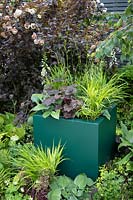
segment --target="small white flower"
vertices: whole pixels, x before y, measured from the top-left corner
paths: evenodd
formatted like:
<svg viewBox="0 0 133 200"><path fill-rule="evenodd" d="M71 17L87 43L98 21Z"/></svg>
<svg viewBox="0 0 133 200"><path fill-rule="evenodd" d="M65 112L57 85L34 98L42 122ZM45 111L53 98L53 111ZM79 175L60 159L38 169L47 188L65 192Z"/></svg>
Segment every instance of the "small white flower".
<svg viewBox="0 0 133 200"><path fill-rule="evenodd" d="M22 186L20 189L23 194L24 192L24 188Z"/></svg>
<svg viewBox="0 0 133 200"><path fill-rule="evenodd" d="M104 3L100 3L100 6L103 7L104 7Z"/></svg>
<svg viewBox="0 0 133 200"><path fill-rule="evenodd" d="M18 141L19 139L20 138L16 135L15 135L10 138L12 142L13 141Z"/></svg>
<svg viewBox="0 0 133 200"><path fill-rule="evenodd" d="M26 29L30 29L30 25L27 21L24 25L25 30Z"/></svg>
<svg viewBox="0 0 133 200"><path fill-rule="evenodd" d="M31 29L35 29L36 28L36 24L35 23L31 23L30 25Z"/></svg>
<svg viewBox="0 0 133 200"><path fill-rule="evenodd" d="M17 18L21 16L22 14L22 10L18 9L17 8L14 14L14 17Z"/></svg>
<svg viewBox="0 0 133 200"><path fill-rule="evenodd" d="M37 16L40 20L42 17L39 13Z"/></svg>
<svg viewBox="0 0 133 200"><path fill-rule="evenodd" d="M40 45L44 45L44 40L42 39L40 39L39 42Z"/></svg>
<svg viewBox="0 0 133 200"><path fill-rule="evenodd" d="M100 3L100 0L96 0L97 3Z"/></svg>
<svg viewBox="0 0 133 200"><path fill-rule="evenodd" d="M8 186L10 182L9 178L8 180L4 181L4 183Z"/></svg>
<svg viewBox="0 0 133 200"><path fill-rule="evenodd" d="M34 15L36 13L36 9L32 9L28 8L25 10L32 15Z"/></svg>
<svg viewBox="0 0 133 200"><path fill-rule="evenodd" d="M29 200L33 200L33 198L31 197L29 197Z"/></svg>
<svg viewBox="0 0 133 200"><path fill-rule="evenodd" d="M104 13L108 12L107 11L107 8L105 8L101 11Z"/></svg>
<svg viewBox="0 0 133 200"><path fill-rule="evenodd" d="M43 77L45 77L47 74L47 72L45 68L42 68L41 75Z"/></svg>
<svg viewBox="0 0 133 200"><path fill-rule="evenodd" d="M11 29L12 32L15 36L18 32L18 31L15 27Z"/></svg>
<svg viewBox="0 0 133 200"><path fill-rule="evenodd" d="M34 44L39 44L39 40L37 39L35 39L34 42Z"/></svg>

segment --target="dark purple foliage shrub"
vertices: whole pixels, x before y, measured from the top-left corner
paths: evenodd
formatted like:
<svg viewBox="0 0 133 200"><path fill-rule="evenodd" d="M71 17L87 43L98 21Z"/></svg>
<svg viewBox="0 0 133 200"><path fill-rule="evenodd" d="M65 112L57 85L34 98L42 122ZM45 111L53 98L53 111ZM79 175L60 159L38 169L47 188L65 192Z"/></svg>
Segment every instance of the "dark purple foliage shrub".
<svg viewBox="0 0 133 200"><path fill-rule="evenodd" d="M105 22L97 24L94 18L100 15L99 7L95 0L66 0L62 1L58 0L53 1L41 0L26 1L20 0L15 1L2 1L0 4L0 112L7 110L11 111L14 105L18 111L21 105L25 104L33 92L38 92L41 90L40 65L43 53L45 52L48 58L49 65L57 63L57 58L61 60L63 59L76 70L79 70L78 63L85 62L87 54L88 58L92 52L94 52L100 40L104 38L109 29ZM30 103L27 109L29 111Z"/></svg>

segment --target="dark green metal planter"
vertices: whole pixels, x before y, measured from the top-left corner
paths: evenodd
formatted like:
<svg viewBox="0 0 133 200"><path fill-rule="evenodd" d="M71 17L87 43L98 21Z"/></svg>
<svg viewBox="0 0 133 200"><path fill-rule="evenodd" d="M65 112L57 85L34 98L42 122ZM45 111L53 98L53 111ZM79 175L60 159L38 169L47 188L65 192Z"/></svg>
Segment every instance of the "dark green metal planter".
<svg viewBox="0 0 133 200"><path fill-rule="evenodd" d="M55 145L59 145L58 144L60 140L62 144L65 144L64 156L70 159L65 161L59 166L60 174L64 174L73 178L80 173L86 173L90 177L94 179L98 177L99 166L103 164L111 159L113 155L115 146L115 140L116 118L116 107L113 107L110 111L111 117L110 121L104 117L101 117L94 121L75 119L64 119L62 118L58 120L51 118L51 117L44 119L41 114L35 114L33 118L34 130L34 141L35 145L40 145L40 142L43 147L51 147L53 144L53 140Z"/></svg>

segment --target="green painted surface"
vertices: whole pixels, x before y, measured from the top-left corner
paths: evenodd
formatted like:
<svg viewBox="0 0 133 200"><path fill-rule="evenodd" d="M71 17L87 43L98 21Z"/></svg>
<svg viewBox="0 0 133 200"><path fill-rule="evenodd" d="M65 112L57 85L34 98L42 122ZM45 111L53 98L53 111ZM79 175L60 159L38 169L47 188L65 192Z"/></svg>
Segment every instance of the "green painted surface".
<svg viewBox="0 0 133 200"><path fill-rule="evenodd" d="M45 119L39 114L34 115L34 141L35 145L40 145L40 142L43 147L51 147L54 140L54 144L57 145L61 139L61 144L65 144L64 156L70 159L65 161L59 166L60 174L64 174L73 178L80 173L86 173L90 178L97 179L99 166L109 160L112 156L114 151L115 141L116 114L116 106L110 112L111 116L111 120L107 120L106 118L102 117L95 121L91 121L75 119L63 119L57 120L50 117Z"/></svg>

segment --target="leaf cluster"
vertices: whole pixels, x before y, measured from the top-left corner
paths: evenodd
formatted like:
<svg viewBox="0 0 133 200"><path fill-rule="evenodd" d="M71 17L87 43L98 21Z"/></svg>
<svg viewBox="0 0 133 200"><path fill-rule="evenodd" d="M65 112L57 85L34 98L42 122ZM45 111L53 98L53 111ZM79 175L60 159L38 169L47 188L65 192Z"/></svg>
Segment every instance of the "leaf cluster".
<svg viewBox="0 0 133 200"><path fill-rule="evenodd" d="M127 97L125 97L123 103L120 103L118 109L118 114L117 118L119 122L121 121L125 122L123 123L129 128L127 129L132 129L133 127L133 105L132 107L133 103L133 89L132 85L133 79L133 65L127 65L120 68L118 72L121 74L122 74L122 78L127 82L128 87L126 91L127 95Z"/></svg>
<svg viewBox="0 0 133 200"><path fill-rule="evenodd" d="M115 168L112 167L110 168L106 166L103 166L100 170L100 175L96 182L97 192L94 196L93 199L96 200L110 200L112 199L116 200L121 199L128 199L132 198L132 178L128 177L128 178L124 176L125 172L123 172L123 174L120 173L119 168L115 166ZM124 170L123 166L121 169L123 169Z"/></svg>
<svg viewBox="0 0 133 200"><path fill-rule="evenodd" d="M10 113L6 113L4 114L0 114L0 164L1 168L8 168L10 165L10 153L9 149L15 146L17 142L18 142L24 138L25 134L26 134L25 129L22 125L19 127L15 126L13 122L14 122L15 117L16 116Z"/></svg>
<svg viewBox="0 0 133 200"><path fill-rule="evenodd" d="M114 31L102 42L101 42L96 51L96 56L99 58L107 56L110 56L113 49L119 49L121 53L121 60L122 62L125 61L131 64L133 63L133 58L132 54L133 48L133 39L132 41L133 33L133 29L132 25L133 17L132 12L133 14L133 3L131 2L129 2L129 4L127 8L124 13L120 16L119 20L114 24Z"/></svg>
<svg viewBox="0 0 133 200"><path fill-rule="evenodd" d="M64 199L69 200L79 200L81 199L88 200L90 199L89 194L90 190L94 184L94 182L84 174L80 174L73 180L68 177L64 176L55 177L50 185L50 192L48 194L48 200L60 200Z"/></svg>
<svg viewBox="0 0 133 200"><path fill-rule="evenodd" d="M122 134L120 138L120 143L118 147L119 151L122 147L123 149L123 147L128 149L128 153L126 153L126 154L120 161L119 160L117 164L122 165L126 165L127 170L132 171L133 171L133 160L132 162L133 154L133 129L129 130L127 128L125 124L121 123L121 126Z"/></svg>

